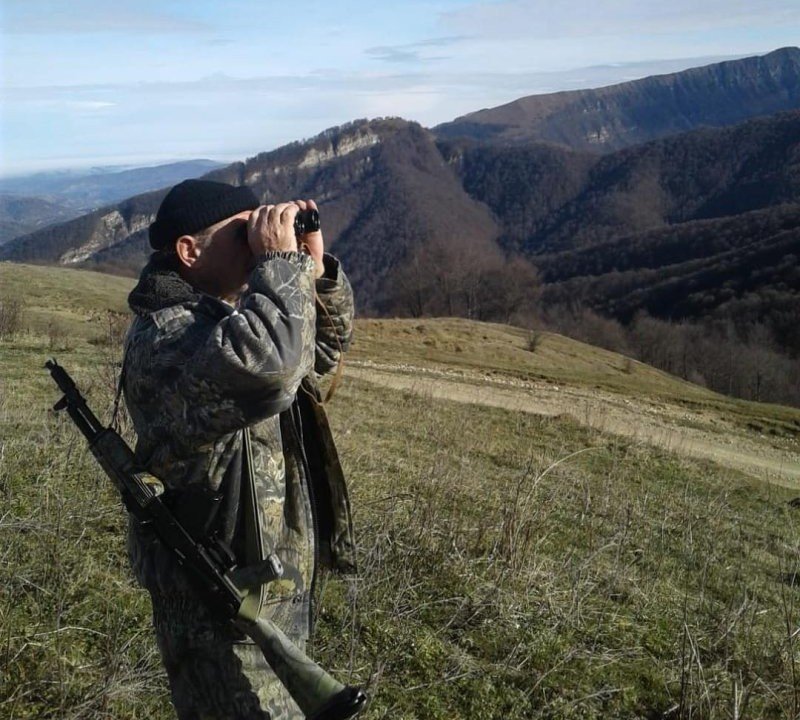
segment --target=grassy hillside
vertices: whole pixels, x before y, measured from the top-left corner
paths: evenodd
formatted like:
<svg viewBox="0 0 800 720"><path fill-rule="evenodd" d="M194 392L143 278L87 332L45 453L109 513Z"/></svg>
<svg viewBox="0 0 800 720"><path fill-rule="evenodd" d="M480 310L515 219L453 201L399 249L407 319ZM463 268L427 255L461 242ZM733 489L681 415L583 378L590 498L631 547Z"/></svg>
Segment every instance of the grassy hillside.
<svg viewBox="0 0 800 720"><path fill-rule="evenodd" d="M58 267L26 265L0 261L0 298L18 300L24 305L24 325L35 333L45 333L52 324L61 326L64 332L74 337L87 338L97 331L94 324L108 312L120 313L127 312L126 296L134 284L134 280L100 273Z"/></svg>
<svg viewBox="0 0 800 720"><path fill-rule="evenodd" d="M688 400L703 400L720 397L701 388L634 361L637 373L631 378L629 363L621 355L549 333L540 334L541 345L534 353L529 350L530 335L527 331L507 326L456 319L431 319L427 320L358 320L352 359L475 370L522 378L536 378L636 394L653 393ZM126 296L136 281L106 274L58 267L28 265L4 262L0 266L0 296L21 299L24 304L25 323L35 334L45 331L53 323L62 323L75 339L85 340L97 336L105 313L123 313L127 311Z"/></svg>
<svg viewBox="0 0 800 720"><path fill-rule="evenodd" d="M437 370L443 375L466 382L517 387L521 392L527 384L535 392L544 386L565 387L597 395L612 395L618 403L645 402L654 412L683 407L683 420L689 420L687 413L692 412L692 420L707 428L765 433L773 440L782 437L794 452L800 451L800 409L745 401L719 394L621 355L553 333L529 331L504 325L481 323L455 318L416 320L361 320L357 325L357 340L348 359L353 364L389 366L394 372L416 374L422 369Z"/></svg>
<svg viewBox="0 0 800 720"><path fill-rule="evenodd" d="M362 573L356 582L330 577L321 583L314 656L338 676L368 683L373 700L367 718L625 718L796 717L800 709L797 573L800 569L800 511L789 502L797 494L742 473L584 427L568 415L551 417L440 400L417 391L398 391L353 377L344 380L329 409L351 488ZM116 498L66 419L46 412L58 395L41 366L53 349L101 411L110 407L118 348L96 340L104 322L89 311L120 309L111 284L90 292L86 275L17 268L19 279L36 272L43 317L62 308L47 298L81 285L69 308L81 333L60 350L47 335L34 332L0 344L0 492L3 498L0 531L1 718L170 718L166 684L149 627L149 600L130 578L124 554L125 519ZM449 321L359 323L359 342L348 361L353 370L392 365L397 376L420 374L420 369L487 387L516 380L580 387L624 401L649 397L718 412L740 405L620 358L556 336L545 336L533 353L524 334L508 328ZM790 427L798 411L744 404L742 410L766 425Z"/></svg>

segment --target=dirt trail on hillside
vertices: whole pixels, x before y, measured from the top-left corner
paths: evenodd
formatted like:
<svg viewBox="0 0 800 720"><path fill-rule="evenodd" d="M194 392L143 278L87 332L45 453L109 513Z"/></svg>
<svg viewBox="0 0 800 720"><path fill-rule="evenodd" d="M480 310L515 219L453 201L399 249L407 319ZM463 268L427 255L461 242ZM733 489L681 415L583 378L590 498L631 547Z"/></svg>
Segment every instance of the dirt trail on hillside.
<svg viewBox="0 0 800 720"><path fill-rule="evenodd" d="M352 377L395 389L409 391L430 397L548 416L569 415L580 423L602 431L624 436L679 453L710 460L784 486L800 488L800 452L777 447L755 433L745 433L734 427L721 416L692 410L665 402L628 398L601 391L490 376L478 372L438 370L401 364L395 365L350 360L346 373Z"/></svg>

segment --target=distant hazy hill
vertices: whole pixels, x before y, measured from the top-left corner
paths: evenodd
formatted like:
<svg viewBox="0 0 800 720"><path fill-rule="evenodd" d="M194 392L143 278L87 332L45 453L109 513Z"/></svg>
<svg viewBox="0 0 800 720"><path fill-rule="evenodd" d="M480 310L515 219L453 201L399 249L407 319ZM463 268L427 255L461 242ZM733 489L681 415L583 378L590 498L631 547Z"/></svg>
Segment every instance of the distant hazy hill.
<svg viewBox="0 0 800 720"><path fill-rule="evenodd" d="M183 179L197 177L221 166L218 162L202 159L171 163L156 166L120 170L113 168L97 168L86 171L60 171L40 173L18 177L0 178L0 193L12 195L37 197L84 212L141 193L158 189L175 183Z"/></svg>
<svg viewBox="0 0 800 720"><path fill-rule="evenodd" d="M80 212L68 209L62 205L39 198L0 194L0 246L20 235L29 233L42 226L47 224L66 220L76 216Z"/></svg>
<svg viewBox="0 0 800 720"><path fill-rule="evenodd" d="M607 152L703 126L726 126L751 118L800 107L800 49L792 47L777 50L766 55L719 63L671 74L652 77L602 88L529 96L495 108L480 110L434 128L434 132L442 139L463 137L507 143L544 142L592 152Z"/></svg>

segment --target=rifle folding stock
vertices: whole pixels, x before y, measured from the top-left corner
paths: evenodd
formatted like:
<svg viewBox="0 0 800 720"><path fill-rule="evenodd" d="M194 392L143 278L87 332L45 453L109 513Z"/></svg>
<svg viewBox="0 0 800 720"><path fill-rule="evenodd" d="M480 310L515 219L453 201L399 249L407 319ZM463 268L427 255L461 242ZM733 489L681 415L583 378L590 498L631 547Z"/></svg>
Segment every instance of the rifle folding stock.
<svg viewBox="0 0 800 720"><path fill-rule="evenodd" d="M342 685L306 655L273 623L256 615L248 601L248 589L280 576L282 570L279 560L273 555L255 567L237 568L232 554L225 544L210 538L195 540L160 499L164 487L158 479L137 468L133 452L117 432L102 425L89 408L67 371L53 359L44 365L64 395L54 407L55 411L66 410L88 441L90 450L116 487L127 510L141 522L149 524L164 544L175 552L181 563L192 571L201 582L207 601L253 639L277 676L305 715L313 720L341 720L355 716L364 708L367 698L361 688Z"/></svg>

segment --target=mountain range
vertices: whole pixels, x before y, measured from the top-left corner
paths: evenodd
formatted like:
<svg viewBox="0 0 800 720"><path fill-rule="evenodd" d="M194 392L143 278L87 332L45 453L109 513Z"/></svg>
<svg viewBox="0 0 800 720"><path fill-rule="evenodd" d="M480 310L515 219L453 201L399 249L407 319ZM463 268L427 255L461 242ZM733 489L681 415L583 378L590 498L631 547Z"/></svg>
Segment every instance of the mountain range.
<svg viewBox="0 0 800 720"><path fill-rule="evenodd" d="M608 152L703 126L722 126L734 124L753 117L800 107L800 48L788 47L760 56L734 60L600 88L525 97L495 108L477 111L435 127L434 132L441 138L469 137L477 140L510 143L542 142L592 152Z"/></svg>
<svg viewBox="0 0 800 720"><path fill-rule="evenodd" d="M90 209L177 182L184 178L200 176L224 165L213 160L199 159L168 163L144 167L104 166L83 170L68 170L41 172L27 175L2 177L0 181L0 194L42 198L81 210Z"/></svg>
<svg viewBox="0 0 800 720"><path fill-rule="evenodd" d="M398 298L402 271L414 257L414 274L442 280L449 268L476 279L484 263L496 267L507 258L522 257L538 266L546 302L581 302L626 321L641 310L674 320L729 314L768 323L782 345L800 352L791 319L800 311L800 284L794 260L800 252L800 72L800 50L788 47L759 58L748 58L605 88L517 100L516 124L498 123L491 110L430 130L399 118L360 120L208 173L206 178L251 186L263 202L312 196L321 204L327 245L343 260L360 299L362 313L408 312ZM19 238L0 248L0 259L77 265L132 274L144 263L148 250L146 230L167 188L137 196ZM603 144L590 141L599 125L608 129ZM466 132L478 124L492 131ZM547 135L547 128L560 128L558 137Z"/></svg>
<svg viewBox="0 0 800 720"><path fill-rule="evenodd" d="M175 183L185 178L197 177L223 165L212 160L189 160L148 167L127 168L115 166L99 167L86 170L63 170L0 178L0 245L43 226L77 217L100 207L134 195Z"/></svg>

